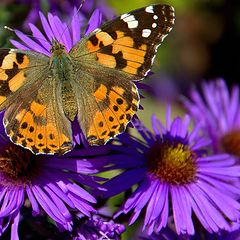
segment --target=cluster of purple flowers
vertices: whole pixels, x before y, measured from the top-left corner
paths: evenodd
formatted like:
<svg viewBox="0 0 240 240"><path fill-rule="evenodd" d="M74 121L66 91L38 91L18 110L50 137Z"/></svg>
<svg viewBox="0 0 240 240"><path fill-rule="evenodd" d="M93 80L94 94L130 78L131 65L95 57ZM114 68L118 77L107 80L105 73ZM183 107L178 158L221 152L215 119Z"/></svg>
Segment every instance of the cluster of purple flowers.
<svg viewBox="0 0 240 240"><path fill-rule="evenodd" d="M125 133L106 145L99 147L88 147L82 144L83 134L75 133L75 149L63 156L56 156L36 155L12 143L6 135L2 123L3 113L0 114L0 204L0 236L4 236L6 229L11 228L11 239L19 239L18 230L19 224L24 216L22 212L23 208L31 209L33 216L48 217L59 232L65 232L68 239L82 240L101 239L120 239L123 232L131 225L137 222L138 229L137 235L130 239L239 239L240 204L238 200L240 196L239 180L240 174L239 160L240 154L240 119L239 86L234 86L230 92L222 78L212 82L202 84L202 92L192 89L190 98L183 98L183 105L188 113L183 117L171 117L171 106L167 105L165 125L153 114L152 119L152 131L145 127L137 117L132 122L138 133L138 137ZM14 46L21 49L37 51L50 56L51 41L53 37L63 43L68 51L80 40L81 18L75 8L70 28L56 16L50 13L47 18L40 12L39 16L42 24L43 34L34 24L29 24L34 40L18 30L14 31L21 41L11 41ZM85 30L86 35L100 25L102 17L101 11L97 8L92 15ZM121 205L114 214L107 206L108 200L116 195L121 195L122 200ZM106 209L102 210L104 205Z"/></svg>

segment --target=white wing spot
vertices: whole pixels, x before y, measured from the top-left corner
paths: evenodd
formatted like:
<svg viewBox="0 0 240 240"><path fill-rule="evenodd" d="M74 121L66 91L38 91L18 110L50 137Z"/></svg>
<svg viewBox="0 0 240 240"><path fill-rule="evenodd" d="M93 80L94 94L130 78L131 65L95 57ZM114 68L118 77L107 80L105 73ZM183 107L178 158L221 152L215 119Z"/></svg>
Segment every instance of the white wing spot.
<svg viewBox="0 0 240 240"><path fill-rule="evenodd" d="M153 8L153 6L149 6L145 8L145 12L150 13L154 13Z"/></svg>
<svg viewBox="0 0 240 240"><path fill-rule="evenodd" d="M138 26L138 22L133 15L125 14L121 16L121 19L128 24L128 28L137 28Z"/></svg>
<svg viewBox="0 0 240 240"><path fill-rule="evenodd" d="M137 28L138 26L138 22L136 19L135 21L127 22L129 28Z"/></svg>
<svg viewBox="0 0 240 240"><path fill-rule="evenodd" d="M155 24L154 22L152 25L152 28L156 28L157 26L156 22Z"/></svg>
<svg viewBox="0 0 240 240"><path fill-rule="evenodd" d="M156 20L159 18L157 17L159 16L155 15L152 17Z"/></svg>
<svg viewBox="0 0 240 240"><path fill-rule="evenodd" d="M151 35L151 30L149 29L143 29L142 32L142 37L147 38Z"/></svg>
<svg viewBox="0 0 240 240"><path fill-rule="evenodd" d="M120 19L123 19L131 15L129 14L124 14L122 15L121 15Z"/></svg>

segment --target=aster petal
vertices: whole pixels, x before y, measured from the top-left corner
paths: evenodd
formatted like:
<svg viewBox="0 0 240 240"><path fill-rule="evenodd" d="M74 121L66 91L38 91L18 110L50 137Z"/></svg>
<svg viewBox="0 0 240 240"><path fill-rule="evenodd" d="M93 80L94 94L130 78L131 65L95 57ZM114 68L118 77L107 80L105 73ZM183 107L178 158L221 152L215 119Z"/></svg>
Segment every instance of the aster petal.
<svg viewBox="0 0 240 240"><path fill-rule="evenodd" d="M171 127L171 108L170 104L167 104L166 117L166 130L169 131L170 131Z"/></svg>
<svg viewBox="0 0 240 240"><path fill-rule="evenodd" d="M173 214L175 224L177 233L179 234L183 233L183 234L187 233L186 221L185 206L184 202L178 191L178 189L173 186L170 189L171 198L172 202Z"/></svg>
<svg viewBox="0 0 240 240"><path fill-rule="evenodd" d="M236 160L228 154L215 154L215 155L200 157L198 159L198 164L202 164L200 165L203 166L205 165L209 167L215 167L232 166L235 162L236 164Z"/></svg>
<svg viewBox="0 0 240 240"><path fill-rule="evenodd" d="M180 136L183 138L184 138L186 137L188 133L188 129L190 124L190 120L191 120L189 115L185 115L184 119L183 119L181 127L179 129L180 132L179 135Z"/></svg>
<svg viewBox="0 0 240 240"><path fill-rule="evenodd" d="M75 45L80 39L80 17L76 8L77 7L74 7L73 16L71 24L72 36L73 45Z"/></svg>
<svg viewBox="0 0 240 240"><path fill-rule="evenodd" d="M54 34L47 20L42 12L39 12L39 15L41 20L42 26L45 32L47 37L48 37L49 40L51 43L54 38Z"/></svg>
<svg viewBox="0 0 240 240"><path fill-rule="evenodd" d="M51 183L49 180L49 183L47 185L49 189L55 193L60 197L59 201L61 201L61 200L65 202L65 203L69 205L69 207L74 208L74 204L72 202L67 196L61 189L62 188L58 187L58 185L52 183L56 181L56 182L58 182L54 179L49 178L53 181ZM57 202L56 205L58 205Z"/></svg>
<svg viewBox="0 0 240 240"><path fill-rule="evenodd" d="M234 87L232 90L230 104L229 102L228 111L229 112L226 116L228 119L228 124L231 126L236 124L234 120L236 119L238 114L240 110L239 109L239 89L238 87Z"/></svg>
<svg viewBox="0 0 240 240"><path fill-rule="evenodd" d="M149 143L147 144L153 144L155 142L155 138L154 138L152 133L143 125L141 121L137 120L134 120L133 122L134 126L138 129L138 131L143 138L144 139Z"/></svg>
<svg viewBox="0 0 240 240"><path fill-rule="evenodd" d="M155 191L154 190L153 195L148 204L144 221L144 225L143 229L145 229L147 225L156 220L162 212L164 205L165 197L168 193L166 184L157 183L157 187ZM147 233L151 234L150 232Z"/></svg>
<svg viewBox="0 0 240 240"><path fill-rule="evenodd" d="M49 42L41 32L36 26L30 23L29 22L29 26L35 39L37 39L43 47L47 50L48 54L50 53L51 44Z"/></svg>
<svg viewBox="0 0 240 240"><path fill-rule="evenodd" d="M199 187L206 193L211 200L224 214L226 216L231 220L233 221L237 221L238 220L240 215L238 211L236 211L240 209L240 204L236 201L227 195L217 190L210 185L202 181L199 181L198 186Z"/></svg>
<svg viewBox="0 0 240 240"><path fill-rule="evenodd" d="M52 22L53 22L56 29L59 34L59 41L61 41L64 45L68 53L71 49L73 45L72 42L72 41L68 27L65 23L61 22L61 21L57 16L53 16L53 18Z"/></svg>
<svg viewBox="0 0 240 240"><path fill-rule="evenodd" d="M17 30L15 30L16 35L27 45L31 48L31 49L44 54L47 55L49 55L49 52L39 44L34 41L23 33Z"/></svg>
<svg viewBox="0 0 240 240"><path fill-rule="evenodd" d="M166 134L166 131L162 123L157 119L156 115L153 114L151 119L152 123L152 127L155 134L155 135L159 136L160 135Z"/></svg>
<svg viewBox="0 0 240 240"><path fill-rule="evenodd" d="M191 185L187 187L191 190L191 192L193 199L197 204L201 210L202 218L204 218L205 219L209 229L210 229L214 232L218 232L220 227L221 230L222 229L224 228L222 227L228 223L226 221L220 213L211 203L211 202L206 199L208 199L205 193L199 188L195 185L191 184ZM195 212L196 214L198 213L196 212Z"/></svg>
<svg viewBox="0 0 240 240"><path fill-rule="evenodd" d="M63 216L56 205L53 202L43 191L40 187L35 185L35 186L32 187L32 190L35 196L38 200L38 201L46 213L55 221L62 224L66 224L66 222Z"/></svg>
<svg viewBox="0 0 240 240"><path fill-rule="evenodd" d="M66 206L64 204L62 200L62 199L59 198L48 186L44 186L44 189L46 193L50 196L51 196L51 199L53 203L57 206L59 210L66 220L68 222L70 222L72 218L72 217ZM66 200L66 197L65 198Z"/></svg>
<svg viewBox="0 0 240 240"><path fill-rule="evenodd" d="M226 182L224 181L222 181L222 176L217 175L214 179L212 175L209 176L205 175L199 174L199 178L200 178L209 184L213 185L214 187L220 191L222 191L224 188L224 192L228 192L228 195L230 195L235 198L240 195L240 191L239 187L232 184L229 184L226 178ZM230 181L234 180L232 178L228 180Z"/></svg>
<svg viewBox="0 0 240 240"><path fill-rule="evenodd" d="M105 197L109 197L120 193L130 188L135 184L142 180L144 176L144 174L146 170L145 168L138 168L140 169L135 169L127 171L113 178L109 181L105 183L104 183L103 187L107 189L108 189L108 191L103 193L100 193ZM122 179L126 179L125 184L121 184L122 180Z"/></svg>
<svg viewBox="0 0 240 240"><path fill-rule="evenodd" d="M90 20L88 21L88 25L86 29L85 34L86 35L93 31L94 30L99 27L102 21L102 13L98 10L100 9L96 9L91 16Z"/></svg>
<svg viewBox="0 0 240 240"><path fill-rule="evenodd" d="M17 48L23 50L30 50L30 48L26 46L21 43L19 43L19 42L14 40L10 40L11 43Z"/></svg>
<svg viewBox="0 0 240 240"><path fill-rule="evenodd" d="M40 213L40 209L35 197L32 192L31 188L28 186L26 186L26 191L30 202L32 207L32 212L33 216L35 216L39 214Z"/></svg>
<svg viewBox="0 0 240 240"><path fill-rule="evenodd" d="M5 187L1 187L0 196L0 204L4 199L4 197L7 191L7 188Z"/></svg>
<svg viewBox="0 0 240 240"><path fill-rule="evenodd" d="M18 189L10 190L5 194L4 200L2 204L0 213L0 217L4 217L9 215L10 213L15 211L19 209L22 205L24 201L24 196L23 189L21 188L16 188Z"/></svg>
<svg viewBox="0 0 240 240"><path fill-rule="evenodd" d="M89 217L90 217L92 213L96 213L96 210L95 209L91 207L91 205L82 198L75 194L71 192L70 193L69 191L68 196L72 201L73 203L74 201L75 208L76 208L80 211L85 215Z"/></svg>
<svg viewBox="0 0 240 240"><path fill-rule="evenodd" d="M211 143L211 140L206 138L204 135L203 137L199 137L195 143L191 146L192 151L197 151L197 150L207 146Z"/></svg>
<svg viewBox="0 0 240 240"><path fill-rule="evenodd" d="M170 188L171 192L171 195L173 210L174 219L176 227L176 230L178 234L186 234L193 235L194 233L194 228L193 223L191 219L191 214L192 214L190 205L187 198L186 197L184 193L183 195L182 186L181 188L177 188L174 186Z"/></svg>
<svg viewBox="0 0 240 240"><path fill-rule="evenodd" d="M58 26L55 20L55 17L50 13L48 13L48 21L54 35L54 38L59 40L62 44L63 43L63 39L61 37L61 31L58 29L62 27ZM62 21L60 24L62 25Z"/></svg>
<svg viewBox="0 0 240 240"><path fill-rule="evenodd" d="M207 83L203 82L203 85L202 86L204 90L204 95L207 101L209 108L210 106L211 111L217 119L218 115L218 112L219 114L217 107L217 105L214 100L216 99L212 98L212 93L213 91L208 87Z"/></svg>
<svg viewBox="0 0 240 240"><path fill-rule="evenodd" d="M156 180L152 185L148 178L147 180L140 184L140 185L136 191L134 193L126 202L124 206L124 212L126 213L130 211L131 209L135 208L139 210L143 210L142 209L147 203L152 195L153 192L156 187Z"/></svg>
<svg viewBox="0 0 240 240"><path fill-rule="evenodd" d="M80 197L84 199L89 202L94 203L96 203L96 199L90 194L85 190L76 184L72 183L68 182L70 183L66 183L66 185L69 191L70 191Z"/></svg>
<svg viewBox="0 0 240 240"><path fill-rule="evenodd" d="M13 222L11 228L11 240L19 240L18 233L18 227L20 219L20 212L18 212L13 218Z"/></svg>
<svg viewBox="0 0 240 240"><path fill-rule="evenodd" d="M234 167L229 167L223 170L223 168L216 168L218 167L214 168L201 168L201 173L205 173L205 174L207 173L216 174L224 176L225 175L235 177L239 177L240 171L240 167L232 166Z"/></svg>
<svg viewBox="0 0 240 240"><path fill-rule="evenodd" d="M163 207L162 213L159 217L157 221L157 231L159 232L162 228L167 226L169 213L169 201L168 197L169 193L167 192L169 192L169 188L165 182L166 188L166 192L164 196Z"/></svg>
<svg viewBox="0 0 240 240"><path fill-rule="evenodd" d="M180 117L176 117L173 121L170 128L170 132L172 137L180 136L179 131L179 127L181 124L181 119Z"/></svg>

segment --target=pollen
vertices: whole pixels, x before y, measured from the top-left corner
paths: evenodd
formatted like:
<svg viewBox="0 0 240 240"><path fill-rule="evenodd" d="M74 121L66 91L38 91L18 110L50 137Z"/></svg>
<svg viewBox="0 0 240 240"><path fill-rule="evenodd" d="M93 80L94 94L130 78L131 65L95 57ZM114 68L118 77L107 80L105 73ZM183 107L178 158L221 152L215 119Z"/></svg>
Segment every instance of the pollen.
<svg viewBox="0 0 240 240"><path fill-rule="evenodd" d="M19 185L23 186L27 184L31 184L32 180L37 176L38 176L39 170L39 164L37 164L41 161L36 161L36 156L35 156L28 150L23 149L17 145L11 144L7 146L6 146L5 150L1 151L0 158L0 172L3 177L2 179L1 177L1 185L10 186L19 186Z"/></svg>
<svg viewBox="0 0 240 240"><path fill-rule="evenodd" d="M235 129L237 130L232 130L228 132L224 135L220 141L221 149L222 147L223 152L225 152L229 154L236 155L234 156L240 157L240 129Z"/></svg>
<svg viewBox="0 0 240 240"><path fill-rule="evenodd" d="M156 143L153 147L151 147L147 155L148 161L148 171L153 174L157 178L159 178L162 182L166 182L170 184L177 185L187 184L195 181L196 173L196 157L197 157L196 153L192 151L189 147L179 142L173 142L171 143L167 141L160 143L161 142Z"/></svg>

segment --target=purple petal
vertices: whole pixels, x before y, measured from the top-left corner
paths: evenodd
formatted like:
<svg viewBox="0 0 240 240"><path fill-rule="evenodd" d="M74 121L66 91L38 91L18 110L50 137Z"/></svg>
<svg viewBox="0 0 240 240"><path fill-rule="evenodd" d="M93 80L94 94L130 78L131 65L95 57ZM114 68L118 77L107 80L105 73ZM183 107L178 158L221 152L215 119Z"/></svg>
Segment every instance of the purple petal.
<svg viewBox="0 0 240 240"><path fill-rule="evenodd" d="M135 169L127 171L113 178L109 181L104 184L103 187L107 189L108 189L108 191L103 193L104 198L105 197L108 197L116 195L130 188L137 183L141 181L144 177L146 169L142 168L138 168L140 169Z"/></svg>
<svg viewBox="0 0 240 240"><path fill-rule="evenodd" d="M11 43L17 48L23 50L29 50L31 49L26 46L22 44L17 41L13 40L10 40Z"/></svg>
<svg viewBox="0 0 240 240"><path fill-rule="evenodd" d="M18 212L13 218L12 224L11 227L11 240L19 240L18 231L18 227L20 219L20 212Z"/></svg>
<svg viewBox="0 0 240 240"><path fill-rule="evenodd" d="M101 12L97 9L96 9L91 16L90 20L88 21L88 25L85 32L85 35L87 35L94 30L100 26L102 20L102 16Z"/></svg>
<svg viewBox="0 0 240 240"><path fill-rule="evenodd" d="M31 49L44 54L48 56L49 56L50 53L40 45L21 32L17 30L15 30L16 35L26 44L31 48L29 49Z"/></svg>
<svg viewBox="0 0 240 240"><path fill-rule="evenodd" d="M73 18L71 23L72 35L73 47L80 39L80 17L78 13L77 14L77 10L74 6Z"/></svg>
<svg viewBox="0 0 240 240"><path fill-rule="evenodd" d="M29 26L31 30L34 37L35 38L39 41L44 48L50 53L51 44L49 42L38 28L34 25L30 23L29 22Z"/></svg>
<svg viewBox="0 0 240 240"><path fill-rule="evenodd" d="M32 206L32 212L33 216L35 216L39 214L40 212L40 210L37 202L36 199L33 194L29 186L26 186L26 191L30 202Z"/></svg>
<svg viewBox="0 0 240 240"><path fill-rule="evenodd" d="M42 26L45 32L47 37L48 37L49 40L51 43L54 38L54 34L47 20L41 11L40 13L39 11L39 15L41 20Z"/></svg>
<svg viewBox="0 0 240 240"><path fill-rule="evenodd" d="M66 222L63 216L56 205L53 202L42 190L40 187L35 185L35 186L32 187L32 190L36 198L46 213L55 221L63 224L64 223L65 225Z"/></svg>

